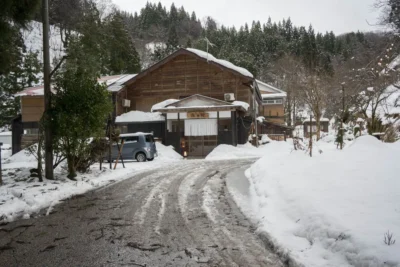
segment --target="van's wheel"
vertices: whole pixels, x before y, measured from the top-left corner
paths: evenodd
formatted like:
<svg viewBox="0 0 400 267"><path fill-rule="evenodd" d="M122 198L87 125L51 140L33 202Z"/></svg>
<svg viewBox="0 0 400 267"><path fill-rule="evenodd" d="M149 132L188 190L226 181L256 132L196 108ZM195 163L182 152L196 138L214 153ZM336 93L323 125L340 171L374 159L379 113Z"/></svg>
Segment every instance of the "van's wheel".
<svg viewBox="0 0 400 267"><path fill-rule="evenodd" d="M138 162L145 162L146 160L146 155L144 153L140 152L136 154L136 157L135 157Z"/></svg>
<svg viewBox="0 0 400 267"><path fill-rule="evenodd" d="M153 161L155 159L153 158L148 158L147 160L149 161Z"/></svg>

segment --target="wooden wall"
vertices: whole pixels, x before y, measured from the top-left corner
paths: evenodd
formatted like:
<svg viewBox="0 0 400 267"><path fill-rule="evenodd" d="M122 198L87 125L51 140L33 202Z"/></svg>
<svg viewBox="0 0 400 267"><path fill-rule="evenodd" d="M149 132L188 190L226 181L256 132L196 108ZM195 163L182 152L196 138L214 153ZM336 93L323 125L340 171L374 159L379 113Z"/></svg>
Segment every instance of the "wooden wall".
<svg viewBox="0 0 400 267"><path fill-rule="evenodd" d="M268 105L262 106L262 112L263 116L267 116L278 117L284 116L284 109L283 104L270 104L272 105Z"/></svg>
<svg viewBox="0 0 400 267"><path fill-rule="evenodd" d="M194 94L199 94L223 100L225 93L234 93L236 100L245 101L251 104L251 93L250 88L242 84L250 80L235 74L225 69L206 62L194 56L186 55L179 55L166 64L134 82L128 86L127 92L119 92L118 101L120 104L123 98L131 99L131 105L130 110L139 110L148 112L153 105L164 100L173 98L178 99L190 96ZM122 108L118 108L118 114L125 112Z"/></svg>
<svg viewBox="0 0 400 267"><path fill-rule="evenodd" d="M41 118L44 111L44 100L43 96L22 96L21 99L21 106L22 122L38 122Z"/></svg>

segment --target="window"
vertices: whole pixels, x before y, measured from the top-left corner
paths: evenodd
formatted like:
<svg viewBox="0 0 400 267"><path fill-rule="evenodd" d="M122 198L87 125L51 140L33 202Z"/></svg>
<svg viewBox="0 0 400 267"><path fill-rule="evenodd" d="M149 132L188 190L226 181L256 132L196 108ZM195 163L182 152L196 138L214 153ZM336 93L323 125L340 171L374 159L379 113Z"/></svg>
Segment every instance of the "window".
<svg viewBox="0 0 400 267"><path fill-rule="evenodd" d="M145 141L149 143L152 142L154 142L154 139L152 135L146 135L145 137Z"/></svg>
<svg viewBox="0 0 400 267"><path fill-rule="evenodd" d="M39 133L39 129L37 128L27 128L29 129L25 129L25 134L32 135L38 135Z"/></svg>
<svg viewBox="0 0 400 267"><path fill-rule="evenodd" d="M120 125L119 128L121 134L129 133L128 132L128 130L127 125Z"/></svg>
<svg viewBox="0 0 400 267"><path fill-rule="evenodd" d="M312 132L316 132L317 130L316 125L312 125ZM307 132L310 132L310 126L307 126Z"/></svg>
<svg viewBox="0 0 400 267"><path fill-rule="evenodd" d="M129 143L127 142L131 143L134 143L139 142L139 136L130 136L132 137L127 137L123 140L125 140L124 143Z"/></svg>
<svg viewBox="0 0 400 267"><path fill-rule="evenodd" d="M264 103L269 104L282 104L283 102L283 100L281 99L275 99L275 100L273 99L271 100L264 100Z"/></svg>

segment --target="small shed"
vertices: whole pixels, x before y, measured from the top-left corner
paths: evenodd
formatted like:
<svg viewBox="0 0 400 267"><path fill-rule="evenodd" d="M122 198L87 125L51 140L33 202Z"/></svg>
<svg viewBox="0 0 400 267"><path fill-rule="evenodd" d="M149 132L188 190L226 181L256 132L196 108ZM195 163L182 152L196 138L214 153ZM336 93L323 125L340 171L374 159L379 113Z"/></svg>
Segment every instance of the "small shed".
<svg viewBox="0 0 400 267"><path fill-rule="evenodd" d="M310 132L312 132L312 136L313 135L317 133L317 128L316 119L315 121L314 117L310 123L310 119L305 119L307 120L303 121L304 137L309 138L310 136ZM323 132L327 133L329 130L329 119L327 118L321 118L320 121L320 131Z"/></svg>

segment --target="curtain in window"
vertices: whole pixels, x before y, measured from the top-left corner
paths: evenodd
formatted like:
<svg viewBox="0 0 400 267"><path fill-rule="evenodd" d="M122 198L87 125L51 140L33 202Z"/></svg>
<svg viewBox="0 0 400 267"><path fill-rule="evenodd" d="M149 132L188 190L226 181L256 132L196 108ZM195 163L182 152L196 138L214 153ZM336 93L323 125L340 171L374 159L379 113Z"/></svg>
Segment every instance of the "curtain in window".
<svg viewBox="0 0 400 267"><path fill-rule="evenodd" d="M191 120L185 120L185 136L207 136L218 135L218 132L217 119L193 119Z"/></svg>

